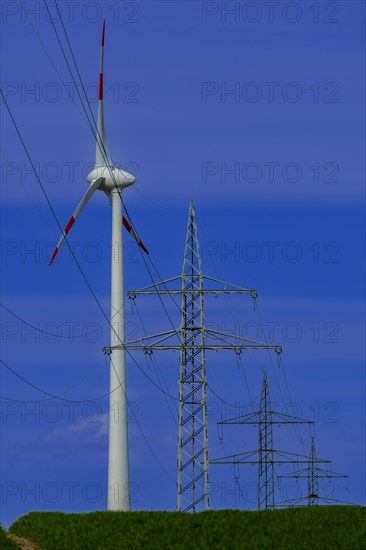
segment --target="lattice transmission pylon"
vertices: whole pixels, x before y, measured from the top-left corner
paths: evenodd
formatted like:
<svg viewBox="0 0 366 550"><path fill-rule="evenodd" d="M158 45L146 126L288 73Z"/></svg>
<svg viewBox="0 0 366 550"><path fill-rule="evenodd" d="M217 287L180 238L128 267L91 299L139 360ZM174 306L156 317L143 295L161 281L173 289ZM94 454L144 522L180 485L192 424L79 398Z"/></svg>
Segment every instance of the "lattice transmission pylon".
<svg viewBox="0 0 366 550"><path fill-rule="evenodd" d="M258 424L259 428L259 462L258 466L259 470L258 475L258 509L268 509L274 507L274 470L273 447L272 415L267 374L265 370L263 377L262 388L261 393Z"/></svg>
<svg viewBox="0 0 366 550"><path fill-rule="evenodd" d="M208 446L206 396L206 360L204 346L205 339L204 328L204 305L202 269L196 223L194 205L191 201L189 212L182 273L181 318L180 328L183 347L180 353L179 384L178 459L178 468L177 509L184 511L195 511L203 505L205 509L209 509Z"/></svg>
<svg viewBox="0 0 366 550"><path fill-rule="evenodd" d="M348 490L348 476L334 472L330 468L330 461L320 461L317 457L315 442L315 437L312 436L309 456L307 465L304 469L296 468L292 473L284 474L277 477L280 479L292 478L299 479L304 478L307 482L307 494L303 497L289 500L283 503L286 506L298 506L305 505L310 506L319 505L323 503L327 505L336 504L347 504L349 503L327 495L325 489L320 487L321 481L326 481L330 483L334 479L344 479L347 492ZM321 462L325 463L325 467L321 467ZM339 486L335 488L339 491Z"/></svg>

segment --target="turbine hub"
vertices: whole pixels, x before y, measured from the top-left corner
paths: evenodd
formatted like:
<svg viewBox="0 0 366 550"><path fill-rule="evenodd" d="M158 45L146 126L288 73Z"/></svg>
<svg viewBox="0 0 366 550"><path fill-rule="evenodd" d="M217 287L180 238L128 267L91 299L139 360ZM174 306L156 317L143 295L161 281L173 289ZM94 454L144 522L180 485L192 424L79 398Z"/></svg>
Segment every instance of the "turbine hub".
<svg viewBox="0 0 366 550"><path fill-rule="evenodd" d="M121 170L113 166L109 167L105 166L96 166L93 171L89 174L87 178L90 184L94 180L101 177L105 179L99 188L106 191L110 191L117 187L120 188L124 188L129 186L135 183L136 179L133 175L127 172L128 171Z"/></svg>

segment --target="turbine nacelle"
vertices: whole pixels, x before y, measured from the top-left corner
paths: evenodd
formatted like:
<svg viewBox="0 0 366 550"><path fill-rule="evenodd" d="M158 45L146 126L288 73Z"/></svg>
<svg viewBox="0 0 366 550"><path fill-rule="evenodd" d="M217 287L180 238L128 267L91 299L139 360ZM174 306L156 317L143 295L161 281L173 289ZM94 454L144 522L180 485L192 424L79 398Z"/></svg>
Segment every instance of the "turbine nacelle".
<svg viewBox="0 0 366 550"><path fill-rule="evenodd" d="M131 174L126 171L117 168L113 166L108 167L106 166L96 166L92 172L91 171L87 178L90 184L97 179L103 178L103 181L99 188L104 191L111 191L117 187L122 189L131 185L136 182L136 178Z"/></svg>

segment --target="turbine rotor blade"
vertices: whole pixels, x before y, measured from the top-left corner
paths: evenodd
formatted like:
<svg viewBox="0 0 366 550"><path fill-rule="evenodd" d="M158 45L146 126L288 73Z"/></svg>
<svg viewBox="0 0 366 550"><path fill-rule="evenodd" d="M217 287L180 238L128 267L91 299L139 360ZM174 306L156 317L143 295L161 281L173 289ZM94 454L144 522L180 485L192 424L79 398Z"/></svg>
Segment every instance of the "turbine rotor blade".
<svg viewBox="0 0 366 550"><path fill-rule="evenodd" d="M137 234L128 221L124 215L122 221L123 225L131 235L137 243L140 248L149 256L149 252Z"/></svg>
<svg viewBox="0 0 366 550"><path fill-rule="evenodd" d="M111 161L107 149L104 122L104 114L103 91L104 65L104 51L105 29L105 19L103 22L101 44L100 71L99 75L98 96L98 116L97 129L96 152L96 166L105 166L111 163Z"/></svg>
<svg viewBox="0 0 366 550"><path fill-rule="evenodd" d="M93 181L68 222L57 244L50 261L49 266L51 266L55 258L67 235L87 203L95 192L100 186L104 179L105 178L98 178Z"/></svg>
<svg viewBox="0 0 366 550"><path fill-rule="evenodd" d="M141 249L148 255L149 255L149 251L148 250L143 243L136 232L132 227L125 216L123 216L122 221L123 225L125 228L131 235ZM105 193L109 199L111 205L112 205L111 198L111 193L107 191L105 191Z"/></svg>

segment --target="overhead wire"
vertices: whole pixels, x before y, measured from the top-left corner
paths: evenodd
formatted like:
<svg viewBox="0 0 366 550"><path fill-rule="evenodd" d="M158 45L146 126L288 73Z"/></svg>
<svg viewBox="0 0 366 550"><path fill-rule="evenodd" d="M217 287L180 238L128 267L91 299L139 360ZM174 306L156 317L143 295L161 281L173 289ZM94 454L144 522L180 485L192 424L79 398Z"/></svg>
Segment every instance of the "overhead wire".
<svg viewBox="0 0 366 550"><path fill-rule="evenodd" d="M49 393L22 376L16 370L12 368L2 360L0 358L0 362L10 371L24 382L35 389L44 394L48 395L52 398L58 399L60 396L64 395L79 385L79 384L88 377L86 377L58 396ZM108 396L118 389L118 385L117 387L110 391L100 396L93 398L85 400L81 399L63 399L64 401L75 402L90 402L99 400L104 398ZM178 401L178 399L167 392L162 388L150 377L145 372L138 364L138 367L144 375L158 390L167 395L170 399ZM17 400L3 396L3 399L6 399L10 401L17 401ZM28 402L35 402L33 399Z"/></svg>
<svg viewBox="0 0 366 550"><path fill-rule="evenodd" d="M161 468L173 483L176 484L175 480L170 474L162 463L152 447L147 437L140 424L139 420L135 416L135 420L141 434L147 446L157 462ZM130 403L127 397L124 387L125 383L122 383L113 362L113 358L111 356L111 364L119 383L119 387L121 387L125 397L127 405L127 411Z"/></svg>
<svg viewBox="0 0 366 550"><path fill-rule="evenodd" d="M163 384L165 387L167 391L168 387L162 374L161 371L159 364L157 361L154 353L151 354L152 362L154 366L156 374L160 384ZM177 427L177 423L176 414L175 416L172 410L166 394L164 394L168 407L174 422ZM135 305L135 309L139 319L141 325L145 334L145 336L147 336L147 332L146 331L140 314L136 304ZM174 399L172 402L175 407L175 411L177 414L178 409Z"/></svg>
<svg viewBox="0 0 366 550"><path fill-rule="evenodd" d="M21 185L24 191L37 211L39 215L43 220L53 235L56 236L56 234L55 230L51 226L39 208L31 195L28 191L26 187L16 172L15 174L14 174L16 178ZM7 163L11 162L9 160L2 149L1 150L1 155Z"/></svg>
<svg viewBox="0 0 366 550"><path fill-rule="evenodd" d="M240 362L241 366L241 370L245 385L246 388L248 392L249 398L251 402L253 401L247 377L245 371L244 365ZM235 324L235 318L231 307L229 303L228 297L224 294L224 299L225 303L233 321L234 321ZM218 275L216 266L211 258L210 257L211 264L216 275L217 277ZM198 224L201 232L205 238L204 232L203 228L201 224Z"/></svg>
<svg viewBox="0 0 366 550"><path fill-rule="evenodd" d="M46 55L58 77L61 83L68 94L69 100L76 108L86 124L88 124L87 120L85 119L83 114L75 101L73 101L70 90L66 85L60 73L57 68L48 52L46 47L43 42L35 26L32 21L32 20L29 16L27 9L25 6L25 0L19 0L19 1L24 12L26 18L29 22Z"/></svg>
<svg viewBox="0 0 366 550"><path fill-rule="evenodd" d="M275 377L284 405L286 405L286 401L278 378L276 369L274 364L272 358L271 354L269 354L272 367ZM306 449L302 435L298 424L292 424L293 429L295 433L301 444L304 454L306 454ZM265 340L266 342L266 336L264 331L264 327L258 304L256 302L256 309L260 323L261 325ZM286 379L286 384L290 401L291 404L292 402L291 396L289 392L289 387ZM279 357L279 365L283 365L282 359L283 358ZM282 369L283 373L284 371L283 367Z"/></svg>
<svg viewBox="0 0 366 550"><path fill-rule="evenodd" d="M30 323L18 315L2 303L0 303L0 306L16 319L26 326L39 333L52 338L58 338L62 339L73 340L79 338L84 338L93 334L99 331L99 327L94 330L90 331L86 334L79 334L68 336L66 335L53 333L42 329Z"/></svg>
<svg viewBox="0 0 366 550"><path fill-rule="evenodd" d="M279 388L282 399L285 405L285 399L282 390L281 386L278 379L276 369L273 362L271 351L268 348L268 353L270 357L271 364L277 384ZM264 326L260 314L257 300L253 300L254 308L257 313L259 317L261 328L262 333L264 337L266 345L268 344L264 330ZM241 363L242 371L246 387L251 403L253 403L253 401L247 378L245 374L245 370L241 360L241 356L239 356L238 359ZM305 453L306 451L303 439L298 424L292 425ZM234 316L226 295L224 295L224 300L230 313L233 320L235 322ZM216 267L214 263L211 258L211 263L216 274L217 275ZM289 388L286 377L285 379L286 385L288 392L289 397L290 395ZM279 355L279 360L282 366L283 364L280 356ZM222 440L220 440L224 451L225 451ZM200 224L200 229L203 234L202 228ZM247 350L249 355L251 350ZM290 396L290 402L292 401Z"/></svg>
<svg viewBox="0 0 366 550"><path fill-rule="evenodd" d="M75 400L64 398L61 399L61 397L68 393L86 379L86 376L82 380L75 384L70 388L60 394L55 395L41 388L37 385L33 383L21 375L1 359L0 360L1 364L18 378L31 387L41 393L49 396L49 399L39 400L17 400L3 396L1 396L2 399L14 402L29 403L34 403L48 401L51 399L56 399L61 400L65 402L80 403L85 403L100 400L108 396L110 392L98 397L92 399L84 400Z"/></svg>

